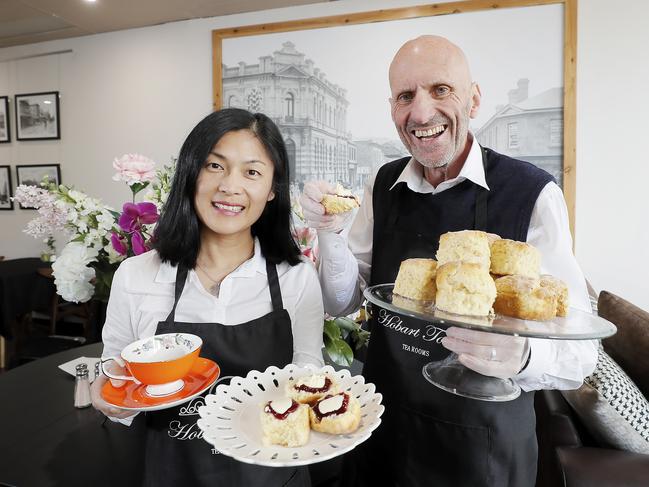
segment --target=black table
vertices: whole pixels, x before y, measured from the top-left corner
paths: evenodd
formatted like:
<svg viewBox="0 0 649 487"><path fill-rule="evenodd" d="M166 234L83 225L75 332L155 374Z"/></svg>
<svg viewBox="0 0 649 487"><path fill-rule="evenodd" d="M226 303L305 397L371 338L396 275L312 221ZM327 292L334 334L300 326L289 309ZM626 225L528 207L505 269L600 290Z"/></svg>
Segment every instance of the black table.
<svg viewBox="0 0 649 487"><path fill-rule="evenodd" d="M104 420L104 416L93 408L77 409L73 406L74 378L57 367L61 364L80 356L97 357L101 355L102 343L96 343L56 354L13 369L0 376L0 482L18 487L132 486L141 485L144 435L143 415L139 415L130 427Z"/></svg>

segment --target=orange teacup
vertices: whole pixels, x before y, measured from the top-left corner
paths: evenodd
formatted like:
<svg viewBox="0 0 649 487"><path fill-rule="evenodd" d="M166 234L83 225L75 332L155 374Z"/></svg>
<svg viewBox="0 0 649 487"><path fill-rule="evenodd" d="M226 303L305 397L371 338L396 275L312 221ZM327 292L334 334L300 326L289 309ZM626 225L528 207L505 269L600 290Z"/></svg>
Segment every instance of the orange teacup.
<svg viewBox="0 0 649 487"><path fill-rule="evenodd" d="M196 335L184 333L171 333L158 335L139 340L130 344L122 350L119 357L109 357L102 360L102 372L111 379L128 380L146 385L146 392L152 396L162 396L174 393L182 389L184 385L182 378L187 375L199 354L202 344L202 339ZM119 364L126 367L131 376L113 374L106 370L105 363L115 360Z"/></svg>

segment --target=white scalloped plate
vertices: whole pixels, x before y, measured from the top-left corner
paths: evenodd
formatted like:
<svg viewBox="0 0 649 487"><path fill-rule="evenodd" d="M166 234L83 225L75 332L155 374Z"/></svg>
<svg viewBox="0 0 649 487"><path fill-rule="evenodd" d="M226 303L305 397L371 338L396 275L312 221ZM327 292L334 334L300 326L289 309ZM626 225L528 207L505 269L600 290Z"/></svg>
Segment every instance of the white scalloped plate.
<svg viewBox="0 0 649 487"><path fill-rule="evenodd" d="M233 377L228 385L224 384L217 386L215 393L205 396L205 406L200 407L198 411L201 418L196 422L204 434L203 438L221 453L246 463L277 467L307 465L327 460L347 452L368 438L381 422L380 417L383 413L382 394L376 393L374 384L365 383L363 376L352 376L348 370L335 371L330 365L322 368L296 366L290 364L282 369L272 366L263 372L250 371L245 378ZM285 397L284 390L286 381L313 373L326 373L335 379L343 390L355 396L361 404L361 424L355 432L344 435L332 435L311 431L309 441L306 445L299 447L265 446L262 442L260 415L263 405L268 401Z"/></svg>

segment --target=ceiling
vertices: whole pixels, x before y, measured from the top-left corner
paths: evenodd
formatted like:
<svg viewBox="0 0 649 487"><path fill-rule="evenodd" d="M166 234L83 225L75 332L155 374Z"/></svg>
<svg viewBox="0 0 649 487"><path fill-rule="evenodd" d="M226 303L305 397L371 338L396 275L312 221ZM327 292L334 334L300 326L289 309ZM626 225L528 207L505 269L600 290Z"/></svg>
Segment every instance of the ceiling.
<svg viewBox="0 0 649 487"><path fill-rule="evenodd" d="M262 10L322 2L324 0L98 0L91 2L84 0L0 0L0 48L66 38L154 25L189 19L220 16Z"/></svg>

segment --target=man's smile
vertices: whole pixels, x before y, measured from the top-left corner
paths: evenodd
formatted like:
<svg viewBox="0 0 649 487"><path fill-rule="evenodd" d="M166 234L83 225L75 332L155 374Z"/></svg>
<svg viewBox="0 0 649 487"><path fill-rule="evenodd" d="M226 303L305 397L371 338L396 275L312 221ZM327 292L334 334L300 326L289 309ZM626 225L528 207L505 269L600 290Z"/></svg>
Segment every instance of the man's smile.
<svg viewBox="0 0 649 487"><path fill-rule="evenodd" d="M445 132L448 126L448 125L444 124L440 124L431 128L425 129L416 129L411 131L412 134L419 139L436 138Z"/></svg>

